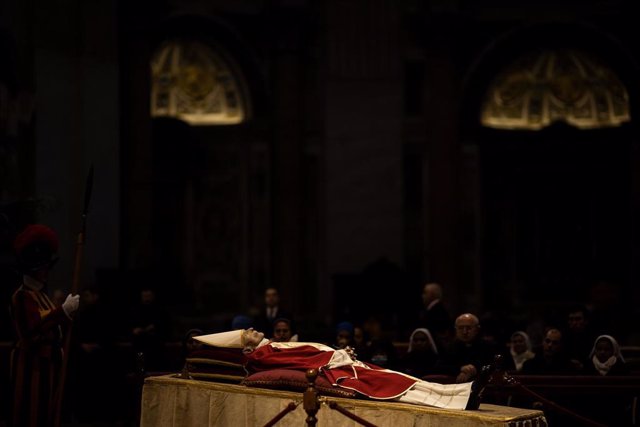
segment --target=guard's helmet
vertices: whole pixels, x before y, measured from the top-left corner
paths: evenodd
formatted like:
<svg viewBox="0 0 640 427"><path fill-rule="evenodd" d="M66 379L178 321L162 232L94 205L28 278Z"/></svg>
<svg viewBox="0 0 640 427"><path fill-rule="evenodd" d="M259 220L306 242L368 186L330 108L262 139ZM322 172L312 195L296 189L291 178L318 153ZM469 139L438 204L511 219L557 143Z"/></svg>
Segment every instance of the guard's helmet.
<svg viewBox="0 0 640 427"><path fill-rule="evenodd" d="M57 254L59 243L57 234L50 228L44 225L38 224L34 224L26 227L16 238L14 242L14 248L20 267L26 272L31 272L46 268L51 268L58 259Z"/></svg>

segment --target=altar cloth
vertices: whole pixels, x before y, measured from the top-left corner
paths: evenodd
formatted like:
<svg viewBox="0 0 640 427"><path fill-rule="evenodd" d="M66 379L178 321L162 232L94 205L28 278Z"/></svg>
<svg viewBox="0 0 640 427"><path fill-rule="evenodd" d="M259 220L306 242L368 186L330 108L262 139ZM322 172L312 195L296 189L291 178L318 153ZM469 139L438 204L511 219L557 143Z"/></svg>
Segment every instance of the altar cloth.
<svg viewBox="0 0 640 427"><path fill-rule="evenodd" d="M181 379L171 375L147 378L144 385L141 406L141 427L244 426L250 427L265 425L291 402L302 403L302 393L257 388L240 385ZM379 427L451 427L474 426L531 427L546 427L547 423L542 411L484 404L476 411L449 410L403 403L332 397L327 397L327 401L333 401L362 418ZM319 427L356 427L357 423L323 404L317 415ZM307 415L301 404L278 423L277 426L304 426Z"/></svg>

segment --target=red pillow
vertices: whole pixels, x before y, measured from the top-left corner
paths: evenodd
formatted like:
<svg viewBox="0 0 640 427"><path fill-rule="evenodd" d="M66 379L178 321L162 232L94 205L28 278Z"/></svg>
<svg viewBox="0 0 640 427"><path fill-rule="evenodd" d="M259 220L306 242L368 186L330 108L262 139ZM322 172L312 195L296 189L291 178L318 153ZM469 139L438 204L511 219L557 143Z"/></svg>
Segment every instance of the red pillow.
<svg viewBox="0 0 640 427"><path fill-rule="evenodd" d="M304 392L308 387L308 383L305 372L296 370L282 369L273 369L252 374L245 378L242 383L247 386ZM323 375L319 375L315 382L316 388L321 395L352 398L358 395L355 391L333 386Z"/></svg>

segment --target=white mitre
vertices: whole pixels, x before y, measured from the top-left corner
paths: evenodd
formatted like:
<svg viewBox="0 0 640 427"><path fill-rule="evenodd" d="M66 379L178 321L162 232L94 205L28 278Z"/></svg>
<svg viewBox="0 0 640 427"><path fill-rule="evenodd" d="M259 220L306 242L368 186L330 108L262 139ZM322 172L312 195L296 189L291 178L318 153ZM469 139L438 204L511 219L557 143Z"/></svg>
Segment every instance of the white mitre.
<svg viewBox="0 0 640 427"><path fill-rule="evenodd" d="M243 334L246 330L242 329L235 330L226 332L211 334L198 336L194 336L193 339L197 340L207 345L218 347L233 348L243 348Z"/></svg>

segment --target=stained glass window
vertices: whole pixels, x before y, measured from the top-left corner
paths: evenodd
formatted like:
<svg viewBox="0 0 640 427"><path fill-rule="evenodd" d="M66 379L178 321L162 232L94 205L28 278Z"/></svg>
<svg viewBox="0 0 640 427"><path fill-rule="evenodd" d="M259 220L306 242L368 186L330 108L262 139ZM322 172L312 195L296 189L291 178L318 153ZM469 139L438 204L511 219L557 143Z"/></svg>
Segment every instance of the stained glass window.
<svg viewBox="0 0 640 427"><path fill-rule="evenodd" d="M199 41L181 40L172 40L161 45L152 57L151 66L152 78L151 101L151 113L153 117L166 116L179 118L193 125L224 125L241 123L247 119L249 102L243 94L242 78L234 72L228 61L207 45Z"/></svg>

